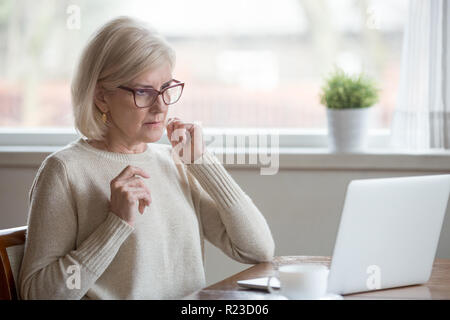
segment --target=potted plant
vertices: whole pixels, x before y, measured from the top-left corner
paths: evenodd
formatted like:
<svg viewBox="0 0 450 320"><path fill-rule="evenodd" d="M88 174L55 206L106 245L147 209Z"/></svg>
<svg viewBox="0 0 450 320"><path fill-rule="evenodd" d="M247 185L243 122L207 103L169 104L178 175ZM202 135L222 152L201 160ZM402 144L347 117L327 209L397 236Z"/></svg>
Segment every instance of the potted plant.
<svg viewBox="0 0 450 320"><path fill-rule="evenodd" d="M351 76L345 73L341 69L337 69L330 74L325 83L320 94L320 100L322 105L326 106L327 110L328 133L329 147L332 152L355 152L362 151L366 148L368 131L370 107L377 103L378 99L378 90L373 80L362 74L355 76Z"/></svg>

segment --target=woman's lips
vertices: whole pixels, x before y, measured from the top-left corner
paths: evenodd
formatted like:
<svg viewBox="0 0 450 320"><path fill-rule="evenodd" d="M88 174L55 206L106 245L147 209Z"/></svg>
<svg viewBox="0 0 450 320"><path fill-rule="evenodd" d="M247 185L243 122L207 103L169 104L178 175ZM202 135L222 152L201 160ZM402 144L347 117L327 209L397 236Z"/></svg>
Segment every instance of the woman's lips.
<svg viewBox="0 0 450 320"><path fill-rule="evenodd" d="M149 122L144 124L145 126L153 128L156 127L160 126L162 122L160 121L156 122Z"/></svg>

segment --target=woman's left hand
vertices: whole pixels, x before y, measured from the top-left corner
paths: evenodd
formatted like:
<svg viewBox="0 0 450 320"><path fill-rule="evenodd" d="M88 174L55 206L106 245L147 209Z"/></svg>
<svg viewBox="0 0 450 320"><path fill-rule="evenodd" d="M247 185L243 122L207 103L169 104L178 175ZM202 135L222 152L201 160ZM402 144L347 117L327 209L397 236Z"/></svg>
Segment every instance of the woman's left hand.
<svg viewBox="0 0 450 320"><path fill-rule="evenodd" d="M206 149L203 137L202 127L196 123L188 123L184 122L175 116L174 118L169 118L166 127L168 138L173 147L184 163L192 163L200 157L202 156Z"/></svg>

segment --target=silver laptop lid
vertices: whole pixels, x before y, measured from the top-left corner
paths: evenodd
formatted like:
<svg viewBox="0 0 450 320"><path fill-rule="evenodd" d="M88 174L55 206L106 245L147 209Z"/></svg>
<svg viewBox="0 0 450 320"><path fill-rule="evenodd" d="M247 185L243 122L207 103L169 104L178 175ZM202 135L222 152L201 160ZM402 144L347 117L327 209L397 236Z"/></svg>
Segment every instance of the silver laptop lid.
<svg viewBox="0 0 450 320"><path fill-rule="evenodd" d="M328 285L328 292L343 294L416 284L427 282L430 276L449 197L450 189L450 175L436 175L430 176L358 180L352 181L348 187L332 259Z"/></svg>

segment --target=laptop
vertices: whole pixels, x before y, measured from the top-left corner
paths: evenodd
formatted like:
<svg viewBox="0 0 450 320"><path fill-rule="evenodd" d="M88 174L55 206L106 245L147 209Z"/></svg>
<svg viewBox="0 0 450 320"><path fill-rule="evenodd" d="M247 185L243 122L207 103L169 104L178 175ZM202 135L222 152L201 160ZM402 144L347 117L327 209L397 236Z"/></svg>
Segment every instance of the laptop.
<svg viewBox="0 0 450 320"><path fill-rule="evenodd" d="M351 181L348 187L330 267L328 282L328 293L338 294L347 294L426 283L430 278L450 193L450 175L431 175L425 176L356 180ZM240 287L267 290L267 277L237 281ZM271 287L279 287L279 282L275 280Z"/></svg>

